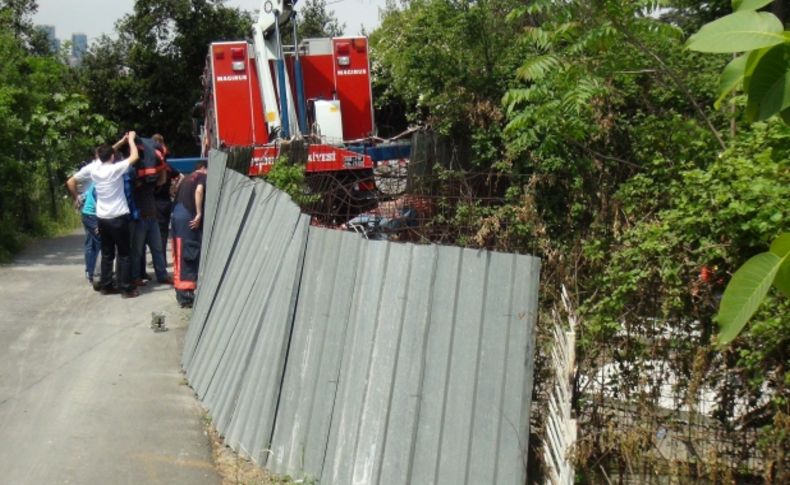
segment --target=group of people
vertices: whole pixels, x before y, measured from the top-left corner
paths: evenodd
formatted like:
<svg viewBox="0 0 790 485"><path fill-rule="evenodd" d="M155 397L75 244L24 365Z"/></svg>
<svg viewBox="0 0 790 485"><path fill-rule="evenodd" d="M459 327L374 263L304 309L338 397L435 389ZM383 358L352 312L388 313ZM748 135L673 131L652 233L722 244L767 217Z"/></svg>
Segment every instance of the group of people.
<svg viewBox="0 0 790 485"><path fill-rule="evenodd" d="M66 185L80 210L86 234L85 251L85 276L95 290L105 294L120 294L125 299L139 296L138 287L146 285L152 278L146 272L145 247L149 249L157 282L175 286L177 301L183 306L191 306L194 299L202 233L203 202L207 169L205 161L198 162L195 172L184 178L167 163L167 150L162 135L155 135L150 139L140 139L134 131L129 131L115 145L103 144L95 150L95 159L85 164L67 181ZM165 244L169 238L172 225L173 277L168 273ZM99 252L102 256L100 276L96 279L95 268Z"/></svg>

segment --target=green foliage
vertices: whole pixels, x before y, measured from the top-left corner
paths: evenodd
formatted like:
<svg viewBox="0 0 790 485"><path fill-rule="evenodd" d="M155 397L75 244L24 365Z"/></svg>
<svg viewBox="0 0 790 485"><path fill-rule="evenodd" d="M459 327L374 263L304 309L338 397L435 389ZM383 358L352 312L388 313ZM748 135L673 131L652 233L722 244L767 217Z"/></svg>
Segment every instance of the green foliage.
<svg viewBox="0 0 790 485"><path fill-rule="evenodd" d="M327 5L325 0L306 0L305 2L298 4L298 33L300 39L311 38L333 37L342 36L345 28L345 24L341 24L335 16L334 11L327 9Z"/></svg>
<svg viewBox="0 0 790 485"><path fill-rule="evenodd" d="M501 129L503 117L500 100L511 81L511 75L520 62L524 45L514 42L520 25L507 21L507 14L523 4L518 0L461 1L439 0L415 0L398 6L392 1L383 15L381 26L370 35L374 88L380 104L396 102L404 107L408 122L431 126L440 133L471 141L476 165L483 168L501 161L502 144Z"/></svg>
<svg viewBox="0 0 790 485"><path fill-rule="evenodd" d="M773 47L759 57L753 68L747 90L748 98L746 113L750 119L763 120L790 108L790 41L783 44Z"/></svg>
<svg viewBox="0 0 790 485"><path fill-rule="evenodd" d="M117 40L106 36L97 41L83 60L81 68L82 79L92 104L97 111L109 119L123 121L123 129L134 129L144 135L163 134L172 152L182 156L196 153L199 149L192 135L191 111L193 106L203 95L202 77L209 43L214 41L247 39L251 30L251 17L248 13L224 5L223 1L211 0L136 0L133 14L124 16L117 26Z"/></svg>
<svg viewBox="0 0 790 485"><path fill-rule="evenodd" d="M765 252L752 257L735 272L723 295L721 304L716 319L721 327L718 339L720 344L728 344L739 334L745 325L763 301L774 282L778 281L777 285L786 288L790 281L783 281L784 273L780 279L778 272L783 265L790 264L790 248L775 249L776 243L781 242L782 238L790 239L790 233L786 233L775 240L771 251Z"/></svg>
<svg viewBox="0 0 790 485"><path fill-rule="evenodd" d="M308 205L315 202L319 199L320 195L309 193L305 178L305 166L301 164L295 164L289 163L285 157L281 157L271 166L270 170L266 173L265 178L271 184L290 195L293 200L301 206Z"/></svg>
<svg viewBox="0 0 790 485"><path fill-rule="evenodd" d="M35 28L32 21L32 17L38 10L37 2L34 0L0 0L0 27L2 31L10 33L21 46L30 47L33 40L37 38L38 31Z"/></svg>
<svg viewBox="0 0 790 485"><path fill-rule="evenodd" d="M687 44L688 49L704 52L720 53L741 52L773 46L785 42L784 29L780 20L772 14L765 12L758 12L743 10L734 13L717 20L702 27L700 31L690 37Z"/></svg>
<svg viewBox="0 0 790 485"><path fill-rule="evenodd" d="M774 0L732 0L732 4L733 10L738 11L750 11L757 10L771 4Z"/></svg>
<svg viewBox="0 0 790 485"><path fill-rule="evenodd" d="M720 394L717 418L730 419L734 397L757 403L766 385L773 397L763 412L775 417L788 397L789 375L785 369L788 340L787 302L772 290L751 320L750 332L736 340L725 358L709 355L711 338L719 331L713 316L731 272L782 232L790 219L790 130L775 118L742 126L730 119L748 105L745 96L731 99L732 113L710 108L717 97L723 100L741 84L748 91L760 60L772 47L749 52L728 66L722 79L717 75L731 59L683 50L686 35L730 11L730 1L537 1L513 3L497 12L507 2L457 2L420 0L389 6L380 29L372 34L375 79L386 103L402 106L409 120L430 125L457 141L475 140L472 165L508 176L505 201L496 207L478 200L454 205L439 198L435 223L458 228L458 244L540 254L543 260L541 296L545 311L549 311L560 283L565 284L581 303L578 357L580 372L589 377L604 363L617 363L621 372L605 384L607 392L624 399L642 397L650 409L655 396L642 394L650 362L665 361L679 380L673 385L679 399L694 402L701 383ZM694 39L701 46L726 29L729 35L720 44L749 34L726 22ZM498 52L493 71L482 70L487 35L495 32ZM483 34L468 38L472 16L489 11ZM745 10L737 18L758 19L760 28L777 29L767 14ZM757 8L758 2L742 2L741 8ZM781 74L769 78L778 86ZM593 462L609 452L601 449ZM756 90L765 82L758 76Z"/></svg>
<svg viewBox="0 0 790 485"><path fill-rule="evenodd" d="M65 227L73 227L77 221L72 210L63 203L64 190L63 185L68 174L79 162L91 158L93 148L115 131L115 127L104 118L93 113L86 98L81 94L70 69L57 57L34 55L23 36L18 37L6 30L0 33L0 56L4 61L0 67L0 142L6 149L0 155L0 259L6 259L20 248L28 237L57 233Z"/></svg>
<svg viewBox="0 0 790 485"><path fill-rule="evenodd" d="M766 12L753 12L772 2L759 0L733 0L734 13L703 26L687 43L688 48L705 52L731 52L750 51L729 63L721 77L717 107L724 98L742 83L748 97L745 116L751 120L765 120L776 114L781 114L782 119L790 125L790 35L776 16ZM737 337L767 295L772 285L787 295L790 284L790 259L789 255L790 234L785 233L777 238L771 246L771 250L754 256L735 272L722 297L717 320L720 325L719 344L727 344ZM771 221L781 224L781 215Z"/></svg>
<svg viewBox="0 0 790 485"><path fill-rule="evenodd" d="M772 2L762 0L744 1L735 0L733 4L735 12L705 25L687 40L687 48L701 52L722 53L747 52L729 63L721 75L719 94L716 104L717 108L724 98L742 84L748 96L746 115L748 120L764 120L778 113L790 124L790 32L785 30L781 20L771 13L754 11Z"/></svg>

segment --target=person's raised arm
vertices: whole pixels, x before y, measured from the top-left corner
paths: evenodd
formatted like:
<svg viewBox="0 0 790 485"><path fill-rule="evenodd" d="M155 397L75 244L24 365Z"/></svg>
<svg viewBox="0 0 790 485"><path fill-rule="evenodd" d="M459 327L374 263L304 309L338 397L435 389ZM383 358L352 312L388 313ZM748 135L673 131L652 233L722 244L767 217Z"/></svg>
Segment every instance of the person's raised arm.
<svg viewBox="0 0 790 485"><path fill-rule="evenodd" d="M202 218L203 205L204 193L204 186L205 185L201 184L196 187L195 194L196 217L189 223L191 229L196 229L200 226Z"/></svg>
<svg viewBox="0 0 790 485"><path fill-rule="evenodd" d="M129 162L130 166L136 164L139 159L139 152L137 146L135 142L136 136L136 132L131 130L128 134L128 141L130 149Z"/></svg>
<svg viewBox="0 0 790 485"><path fill-rule="evenodd" d="M127 143L128 139L128 133L126 133L123 137L114 144L112 146L113 150L116 151L120 149L120 147Z"/></svg>

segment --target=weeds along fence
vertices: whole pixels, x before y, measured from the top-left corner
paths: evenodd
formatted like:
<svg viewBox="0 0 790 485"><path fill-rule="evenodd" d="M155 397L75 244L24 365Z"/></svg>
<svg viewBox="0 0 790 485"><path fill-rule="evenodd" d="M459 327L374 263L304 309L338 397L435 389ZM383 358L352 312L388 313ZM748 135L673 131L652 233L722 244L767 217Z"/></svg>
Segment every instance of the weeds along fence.
<svg viewBox="0 0 790 485"><path fill-rule="evenodd" d="M190 383L228 445L276 473L316 479L325 484L372 483L495 483L521 485L525 482L534 358L540 262L536 257L453 247L368 240L353 232L315 227L285 193L226 168L228 154L210 153L204 241L198 292L185 341L182 363Z"/></svg>

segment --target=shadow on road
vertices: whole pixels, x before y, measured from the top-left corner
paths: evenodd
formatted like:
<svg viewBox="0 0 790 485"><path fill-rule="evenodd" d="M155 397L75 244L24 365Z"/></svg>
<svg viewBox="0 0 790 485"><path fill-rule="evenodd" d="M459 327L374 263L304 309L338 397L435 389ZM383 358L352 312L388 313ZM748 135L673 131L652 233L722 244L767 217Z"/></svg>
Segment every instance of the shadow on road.
<svg viewBox="0 0 790 485"><path fill-rule="evenodd" d="M29 266L34 265L38 266L45 265L80 265L84 264L84 234L75 232L74 234L50 239L37 240L33 242L18 255L9 263L4 266Z"/></svg>

